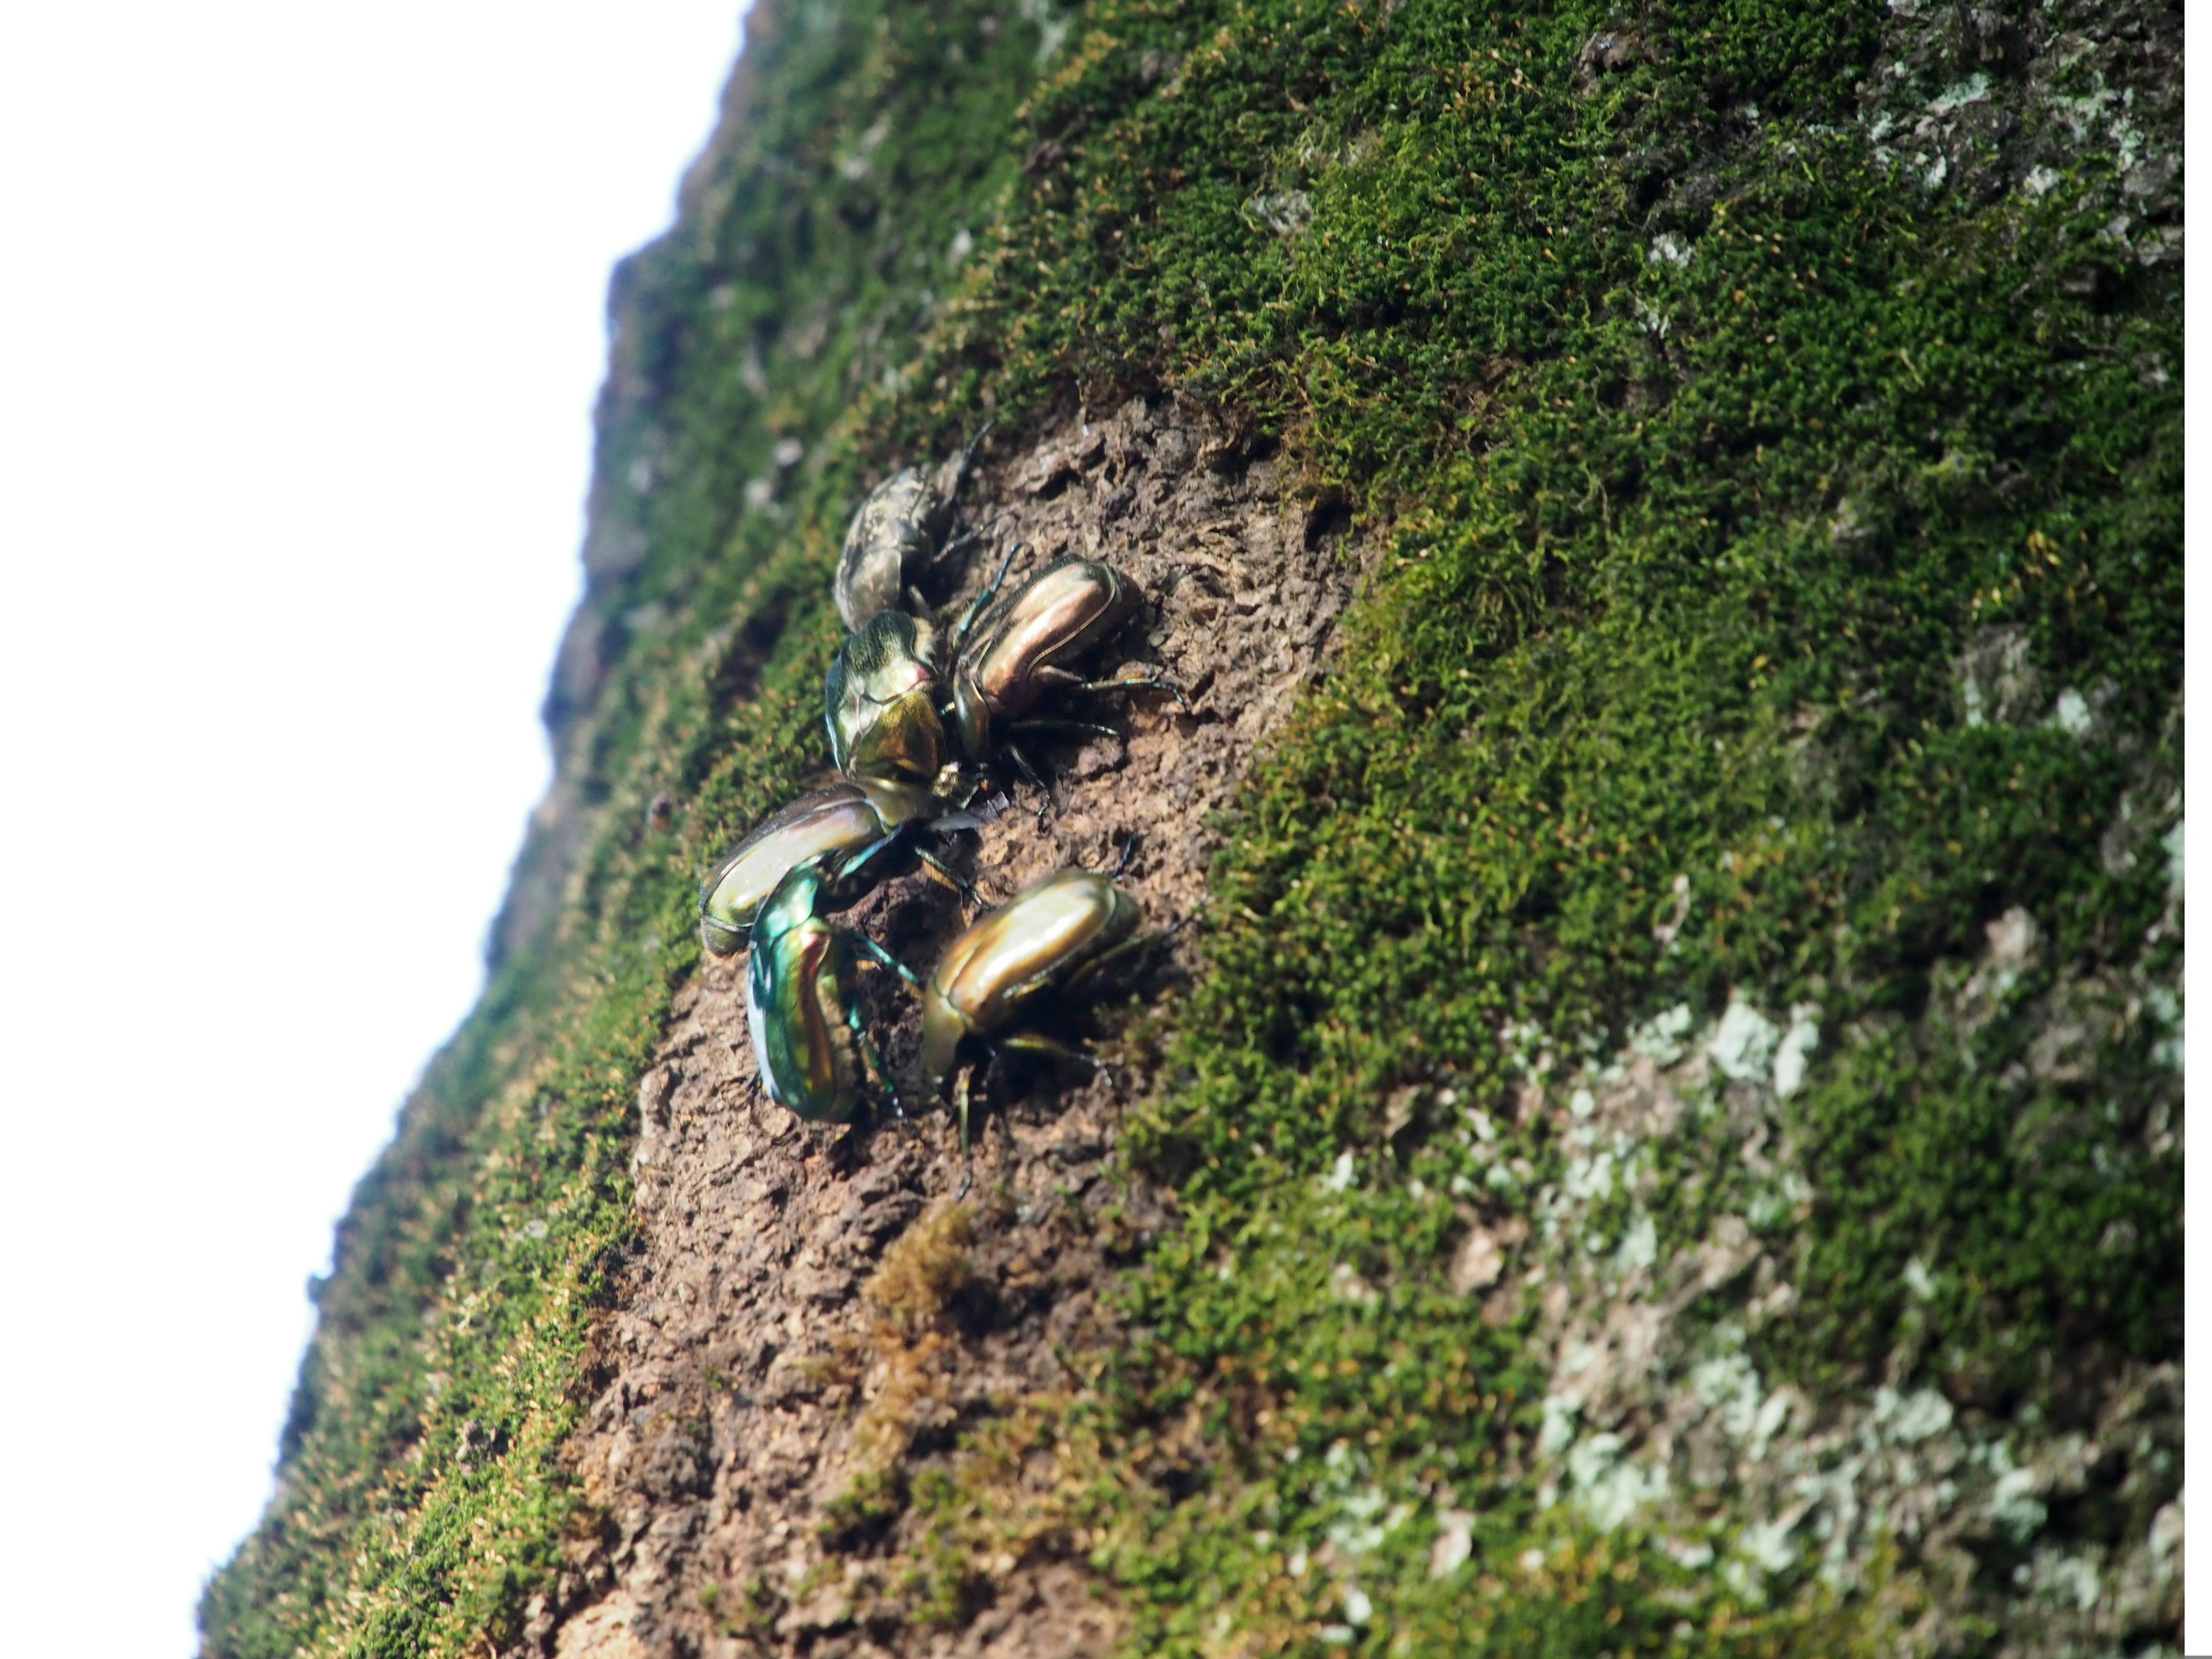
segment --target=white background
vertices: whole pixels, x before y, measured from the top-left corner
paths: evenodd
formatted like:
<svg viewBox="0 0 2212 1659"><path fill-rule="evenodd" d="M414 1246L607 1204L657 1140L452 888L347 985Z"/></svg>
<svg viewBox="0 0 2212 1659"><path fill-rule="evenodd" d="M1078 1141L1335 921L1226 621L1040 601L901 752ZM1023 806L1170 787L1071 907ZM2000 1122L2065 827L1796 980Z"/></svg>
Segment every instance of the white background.
<svg viewBox="0 0 2212 1659"><path fill-rule="evenodd" d="M199 1585L257 1516L310 1312L303 1288L415 1073L477 994L483 938L548 764L537 714L559 631L573 603L610 264L668 224L678 177L710 132L744 0L350 7L217 1L203 6L14 4L0 15L0 866L7 877L0 943L0 1644L11 1654L185 1656Z"/></svg>

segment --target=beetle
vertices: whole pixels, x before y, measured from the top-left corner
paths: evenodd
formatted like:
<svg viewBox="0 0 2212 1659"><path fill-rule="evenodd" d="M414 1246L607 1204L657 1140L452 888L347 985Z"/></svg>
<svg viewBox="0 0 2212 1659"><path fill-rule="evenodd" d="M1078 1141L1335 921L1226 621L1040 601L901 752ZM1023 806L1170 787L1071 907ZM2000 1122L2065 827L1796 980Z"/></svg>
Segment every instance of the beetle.
<svg viewBox="0 0 2212 1659"><path fill-rule="evenodd" d="M1088 721L1025 718L1050 690L1126 691L1143 686L1164 690L1187 708L1181 690L1155 674L1092 680L1068 668L1127 625L1143 606L1143 595L1132 579L1103 561L1065 556L1048 564L1003 600L994 598L1013 556L1011 550L993 583L970 606L953 635L951 708L957 745L969 759L981 763L990 751L995 733L1008 738L1004 746L1019 770L1042 790L1042 781L1010 736L1017 732L1060 730L1118 735L1113 728Z"/></svg>
<svg viewBox="0 0 2212 1659"><path fill-rule="evenodd" d="M957 511L957 498L975 452L994 423L988 421L963 449L929 475L915 467L902 468L874 489L856 511L845 537L833 585L833 599L848 632L857 632L876 616L909 603L918 613L927 608L907 585L908 567L918 562L935 562L965 544L971 535L945 541Z"/></svg>
<svg viewBox="0 0 2212 1659"><path fill-rule="evenodd" d="M938 707L939 636L931 622L888 610L877 615L843 643L834 658L825 680L825 720L834 762L841 772L856 782L932 789L947 758L945 736Z"/></svg>
<svg viewBox="0 0 2212 1659"><path fill-rule="evenodd" d="M747 1004L749 1030L763 1085L769 1098L805 1121L845 1121L863 1099L870 1071L878 1079L902 1121L905 1115L889 1072L866 1030L854 992L856 970L862 955L896 972L911 987L921 983L912 971L866 933L823 919L847 860L827 850L810 854L791 867L760 908L752 928Z"/></svg>
<svg viewBox="0 0 2212 1659"><path fill-rule="evenodd" d="M911 786L844 782L799 798L756 826L714 867L702 885L698 912L702 944L713 955L727 957L740 950L763 903L794 864L816 853L831 853L845 861L823 887L824 908L847 908L880 880L899 872L907 851L961 892L969 904L980 903L972 886L924 848L912 846L910 830L945 830L973 827L975 821L963 812L941 812L927 793Z"/></svg>
<svg viewBox="0 0 2212 1659"><path fill-rule="evenodd" d="M1018 732L1058 731L1117 736L1115 728L1091 721L1030 717L1029 712L1054 688L1098 692L1152 686L1184 702L1179 689L1155 674L1090 681L1066 668L1127 623L1143 603L1134 582L1103 562L1066 557L1053 562L1002 600L998 592L1022 544L1009 550L992 582L971 602L948 637L928 621L894 611L880 612L841 647L825 681L825 723L838 769L855 781L945 786L939 777L948 761L986 763L997 738L1018 771L1041 790L1040 818L1050 805L1049 790L1012 737Z"/></svg>
<svg viewBox="0 0 2212 1659"><path fill-rule="evenodd" d="M1077 989L1109 964L1167 936L1164 933L1135 933L1140 913L1135 900L1109 875L1073 866L1054 872L969 926L948 947L922 989L921 1068L929 1088L940 1100L952 1086L963 1153L970 1146L969 1068L963 1057L975 1046L1044 1054L1103 1068L1094 1057L1032 1030L1000 1035L1034 1000L1049 991Z"/></svg>

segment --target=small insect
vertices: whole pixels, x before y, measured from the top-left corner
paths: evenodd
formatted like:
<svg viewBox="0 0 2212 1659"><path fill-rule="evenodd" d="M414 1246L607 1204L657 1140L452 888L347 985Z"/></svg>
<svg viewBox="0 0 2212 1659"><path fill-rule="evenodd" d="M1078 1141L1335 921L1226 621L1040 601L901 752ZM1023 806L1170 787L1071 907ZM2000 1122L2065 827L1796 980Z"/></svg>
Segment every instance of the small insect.
<svg viewBox="0 0 2212 1659"><path fill-rule="evenodd" d="M918 988L917 976L865 933L823 919L843 861L833 852L814 852L791 868L760 908L752 928L747 1020L763 1083L770 1099L806 1121L846 1121L866 1097L868 1075L872 1072L901 1120L905 1115L888 1071L865 1028L854 994L856 969L863 954Z"/></svg>
<svg viewBox="0 0 2212 1659"><path fill-rule="evenodd" d="M1090 680L1066 665L1079 660L1126 626L1141 610L1144 599L1135 583L1109 563L1071 556L1052 562L1007 598L992 602L1012 556L1011 552L991 586L971 605L952 639L957 659L951 674L954 733L965 757L980 763L999 738L1018 770L1043 791L1042 781L1012 737L1020 732L1070 731L1119 736L1114 728L1091 721L1028 718L1030 711L1054 690L1087 693L1151 688L1165 691L1188 708L1180 689L1154 674Z"/></svg>
<svg viewBox="0 0 2212 1659"><path fill-rule="evenodd" d="M828 853L845 860L821 888L823 909L847 908L879 882L908 868L908 853L960 891L970 904L980 903L971 885L914 841L918 833L973 827L975 820L962 812L945 813L925 792L908 786L842 783L799 799L763 821L718 863L702 885L698 915L702 943L712 955L729 957L743 948L760 908L793 866L817 853Z"/></svg>
<svg viewBox="0 0 2212 1659"><path fill-rule="evenodd" d="M909 568L935 563L972 540L973 532L945 541L957 513L957 499L976 449L994 424L988 421L965 447L928 476L914 467L902 469L876 488L857 510L845 538L833 586L833 598L848 631L857 632L876 616L907 605L917 614L926 613L927 606L908 584Z"/></svg>
<svg viewBox="0 0 2212 1659"><path fill-rule="evenodd" d="M1094 1057L1039 1033L1005 1030L1037 998L1048 992L1079 989L1112 963L1165 937L1164 933L1135 933L1140 914L1136 901L1106 874L1072 866L1057 871L968 927L947 949L922 991L921 1066L929 1088L941 1099L951 1085L963 1154L970 1144L970 1071L966 1057L973 1048L1040 1053L1103 1068Z"/></svg>
<svg viewBox="0 0 2212 1659"><path fill-rule="evenodd" d="M900 612L888 610L873 617L840 647L825 680L825 719L834 762L844 775L860 783L933 787L947 757L945 736L938 705L940 686L936 665L940 642L933 623Z"/></svg>

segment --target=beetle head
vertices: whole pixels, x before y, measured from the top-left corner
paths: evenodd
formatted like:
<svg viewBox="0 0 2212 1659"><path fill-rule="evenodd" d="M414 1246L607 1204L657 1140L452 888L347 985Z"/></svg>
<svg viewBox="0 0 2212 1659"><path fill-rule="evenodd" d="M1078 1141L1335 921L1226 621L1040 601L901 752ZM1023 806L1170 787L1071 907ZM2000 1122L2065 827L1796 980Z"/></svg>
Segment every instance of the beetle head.
<svg viewBox="0 0 2212 1659"><path fill-rule="evenodd" d="M990 711L987 697L971 673L963 669L955 673L953 708L957 741L961 752L973 761L981 763L988 754L990 734Z"/></svg>
<svg viewBox="0 0 2212 1659"><path fill-rule="evenodd" d="M941 1098L945 1096L952 1079L961 1046L973 1029L968 1018L955 1006L933 981L925 988L922 998L922 1024L920 1062L928 1089Z"/></svg>

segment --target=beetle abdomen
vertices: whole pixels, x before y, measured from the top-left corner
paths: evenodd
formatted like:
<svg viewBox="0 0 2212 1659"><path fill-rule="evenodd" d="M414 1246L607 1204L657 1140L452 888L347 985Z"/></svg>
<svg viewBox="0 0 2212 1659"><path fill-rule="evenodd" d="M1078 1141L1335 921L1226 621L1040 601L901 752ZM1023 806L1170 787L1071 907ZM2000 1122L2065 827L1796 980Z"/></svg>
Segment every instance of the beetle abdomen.
<svg viewBox="0 0 2212 1659"><path fill-rule="evenodd" d="M938 493L919 471L910 467L901 470L876 488L856 511L844 541L833 587L833 597L847 629L856 632L876 616L896 607L900 601L906 560L927 546Z"/></svg>
<svg viewBox="0 0 2212 1659"><path fill-rule="evenodd" d="M840 784L802 797L758 824L720 861L702 884L699 916L702 945L715 956L729 956L741 949L760 907L794 865L821 851L844 854L872 844L885 833L884 818L868 794L853 784Z"/></svg>

